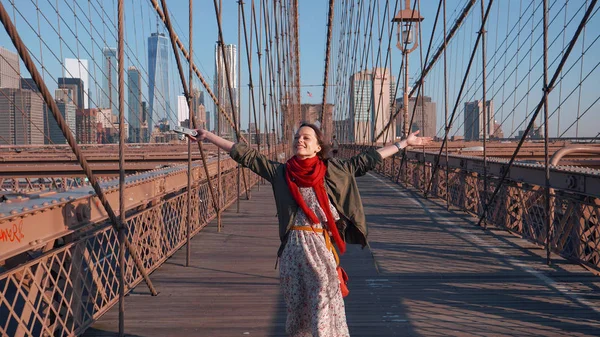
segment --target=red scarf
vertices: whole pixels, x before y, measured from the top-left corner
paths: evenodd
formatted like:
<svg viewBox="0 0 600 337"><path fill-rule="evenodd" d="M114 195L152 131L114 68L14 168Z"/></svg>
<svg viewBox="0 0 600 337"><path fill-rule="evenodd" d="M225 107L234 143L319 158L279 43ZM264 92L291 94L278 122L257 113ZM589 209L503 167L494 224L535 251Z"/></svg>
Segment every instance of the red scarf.
<svg viewBox="0 0 600 337"><path fill-rule="evenodd" d="M321 223L316 215L307 205L299 191L299 187L313 187L318 201L326 216L327 224L327 228L333 239L341 254L345 252L345 244L340 235L334 220L329 204L329 199L324 184L324 178L326 174L327 168L324 162L316 156L311 158L303 160L295 156L287 161L285 171L286 182L293 197L296 202L308 218L314 224Z"/></svg>

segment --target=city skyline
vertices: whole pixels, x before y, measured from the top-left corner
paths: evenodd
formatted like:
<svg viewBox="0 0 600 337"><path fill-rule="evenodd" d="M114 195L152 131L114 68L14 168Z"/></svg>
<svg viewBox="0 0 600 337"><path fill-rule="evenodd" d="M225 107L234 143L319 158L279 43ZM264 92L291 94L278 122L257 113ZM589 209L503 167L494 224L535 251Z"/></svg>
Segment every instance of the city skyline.
<svg viewBox="0 0 600 337"><path fill-rule="evenodd" d="M515 136L519 129L523 129L525 126L520 123L531 110L531 104L529 104L529 109L525 109L525 104L516 108L513 108L514 103L512 98L505 103L504 105L500 96L502 92L495 89L498 93L496 98L498 121L503 127L507 136ZM299 35L301 40L299 44L303 47L299 50L311 50L309 46L315 47L323 38L322 34L312 33L317 31L317 24L313 25L310 23L323 23L322 21L302 14L309 10L314 13L316 7L320 10L326 7L319 3L314 1L308 1L302 3L300 7L300 17L302 21L300 25L302 30ZM209 66L214 60L214 55L211 50L212 49L205 46L214 44L214 38L217 34L212 30L204 32L205 23L198 19L196 26L195 24L194 29L197 33L201 30L202 34L194 34L194 43L195 49L194 58L197 58L201 61L196 63L201 70L207 76L210 72L202 68L212 68ZM301 70L302 74L301 79L301 85L307 85L320 82L322 75L322 59L315 61L312 54L322 54L320 53L311 53L303 52L301 55ZM76 50L74 48L70 51L65 47L63 56L77 60L87 57L91 60L90 62L89 75L95 74L96 80L101 81L99 74L103 71L99 70L101 66L101 59L96 55L96 61L94 61L94 55L87 55L82 51ZM143 63L143 67L138 67L142 72L144 81L148 81L147 69L144 69L147 62L144 57L147 50L147 44L141 43L140 41L139 46L134 44L134 35L129 35L126 37L130 40L125 42L130 44L126 48L126 53L133 50L133 54L137 53L140 59ZM58 77L59 71L64 72L63 76L68 77L67 72L75 72L73 71L67 71L67 62L62 63L63 62L54 62L59 64L56 66L51 58L45 57L44 64L46 74L54 74L53 78ZM431 30L435 13L434 9L428 8L423 8L421 10L425 20L422 25L424 30L423 34L424 38ZM567 119L563 116L571 116L575 114L573 111L577 109L577 106L572 104L566 104L562 106L563 115L562 120L563 125L559 128L561 132L566 128L568 128L570 123L575 119L575 117ZM143 22L142 28L136 34L143 35L144 40L146 39L148 34L155 29L155 20L153 18ZM439 133L443 136L443 111L440 97L437 97L438 104L437 119L438 123L437 128ZM454 124L455 124L450 134L462 135L464 134L464 130L462 126L464 118L460 115L458 115ZM242 125L246 125L248 118L247 114L245 113L247 104L248 104L246 92L245 90L240 90L240 95L242 99L243 112L241 117L242 121ZM300 91L303 96L302 103L317 102L320 98L320 90L310 90L314 95L314 97L307 98L306 95L307 90L302 90ZM585 123L585 119L581 119L580 135L585 135L590 133L589 129L593 123ZM183 22L181 14L185 12L177 6L172 6L172 12L174 19ZM224 40L231 41L234 39L233 29L230 27L224 27ZM397 70L399 65L398 60L400 60L397 51L392 50L393 55L391 56L395 63L392 72L395 76L397 74ZM233 14L236 6L225 3L224 6L224 18L229 14ZM512 13L515 9L505 10L507 6L503 4L498 6L501 16ZM516 122L517 123L511 122L512 117L506 118L500 118L503 112L502 109L504 109L504 115L515 112L513 113L517 115ZM414 75L417 74L420 67L416 66L412 66L410 76L413 80L419 77ZM25 42L31 46L40 41L31 39L31 36L24 35ZM589 98L586 100L586 93L584 92L581 99L583 107L582 106L582 111L588 107L583 104L589 104ZM552 122L554 123L551 128L551 134L554 136L557 132L556 120L557 116L555 115ZM58 51L59 42L53 42L48 41L50 50L54 48ZM412 54L410 58L411 65L418 64L416 54ZM104 42L105 45L110 45L115 46L116 44L109 37ZM57 85L56 81L48 81L51 93L55 88L52 87ZM69 40L69 36L64 36L65 42L64 40L63 46L68 45L73 41ZM464 102L458 102L459 114L465 113L462 109ZM106 10L109 14L113 9L114 4L107 4ZM97 47L95 53L92 48L87 47L88 51L91 49L94 54L101 53L102 43L99 49ZM129 63L139 66L134 59L135 55L131 55ZM95 96L97 91L92 78L91 89ZM171 89L176 94L170 97L173 102L177 93L179 93L177 87ZM44 11L48 9L48 4L40 4L40 10ZM490 28L494 28L495 17L490 17ZM428 88L424 91L430 95L433 95L433 89ZM243 71L240 75L241 79L244 84L246 78ZM147 99L146 89L147 83L144 84L143 92L145 95L145 101ZM179 31L181 39L181 41L187 41L181 31ZM451 2L449 9L456 8L461 9L458 5L454 6ZM78 43L82 46L88 42L82 39ZM571 135L575 131L575 126L573 126L571 131L565 136ZM132 19L127 22L128 28L132 28ZM460 100L472 100L478 97L467 97ZM4 45L8 48L11 48L10 40ZM506 27L512 27L512 25L516 19L510 21L511 25L506 24ZM457 77L455 73L450 73L449 77L453 78ZM71 22L69 17L65 17L67 25ZM205 78L211 83L213 82L209 75ZM338 118L342 119L348 116L336 116L336 120ZM587 118L593 113L591 112L584 117ZM466 45L461 45L460 48L469 47ZM460 68L458 67L454 67L449 71L457 71L453 68ZM211 117L214 117L214 111L211 111ZM178 84L177 81L171 81L170 83ZM536 100L536 96L540 93L531 96ZM91 97L96 100L99 100L99 97ZM429 81L429 83L438 82L439 84L439 81ZM535 79L535 74L532 74L532 79ZM207 17L210 18L210 16L202 16L203 19ZM490 60L494 56L490 53ZM130 3L125 5L131 8ZM495 60L494 62L498 61L502 65L502 61ZM556 103L550 105L557 107ZM94 62L99 63L94 67ZM175 2L169 1L169 5ZM90 85L84 85L87 89ZM517 103L521 98L517 97ZM500 31L500 35L502 36L503 31ZM539 91L533 90L534 94ZM95 105L88 105L88 107L92 107ZM511 79L511 82L518 83ZM524 67L527 62L523 62ZM329 95L330 100L333 95ZM453 95L449 95L451 100ZM336 107L341 107L341 105L336 105ZM492 34L489 37L493 39ZM586 63L585 67L587 68L588 64ZM556 98L550 98L556 101ZM21 29L25 30L26 26ZM569 16L573 13L569 12ZM210 25L214 25L212 21ZM74 42L72 46L76 46ZM172 70L171 74L175 74ZM564 83L568 83L565 79ZM402 93L400 89L398 93ZM593 133L592 137L597 133ZM593 49L589 52L592 53ZM209 59L211 61L205 61ZM593 79L593 75L590 79ZM556 96L556 93L552 96ZM348 109L344 107L346 111ZM212 121L210 124L214 124ZM34 41L30 43L29 41ZM308 44L310 40L310 45ZM424 45L423 47L428 47ZM99 69L94 69L96 67ZM569 113L572 115L567 115ZM523 115L523 117L518 116Z"/></svg>

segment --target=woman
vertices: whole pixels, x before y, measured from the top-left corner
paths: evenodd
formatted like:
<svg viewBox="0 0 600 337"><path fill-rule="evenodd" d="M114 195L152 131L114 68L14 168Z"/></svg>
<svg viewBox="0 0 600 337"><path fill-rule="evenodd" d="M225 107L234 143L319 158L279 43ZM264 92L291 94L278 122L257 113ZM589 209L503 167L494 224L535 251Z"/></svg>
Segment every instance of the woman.
<svg viewBox="0 0 600 337"><path fill-rule="evenodd" d="M426 145L432 139L427 137L417 137L418 131L401 141L376 150L372 149L346 160L337 158L327 159L328 148L318 127L312 124L302 124L295 136L293 143L294 156L284 164L270 160L264 155L242 143L235 144L204 130L198 130L197 141L207 140L228 152L232 158L270 182L273 188L278 216L281 245L278 252L281 284L287 308L286 332L291 336L299 337L310 336L349 336L339 278L336 270L337 264L333 242L340 254L344 253L346 243L366 245L367 230L363 208L355 178L374 168L385 158L408 146Z"/></svg>

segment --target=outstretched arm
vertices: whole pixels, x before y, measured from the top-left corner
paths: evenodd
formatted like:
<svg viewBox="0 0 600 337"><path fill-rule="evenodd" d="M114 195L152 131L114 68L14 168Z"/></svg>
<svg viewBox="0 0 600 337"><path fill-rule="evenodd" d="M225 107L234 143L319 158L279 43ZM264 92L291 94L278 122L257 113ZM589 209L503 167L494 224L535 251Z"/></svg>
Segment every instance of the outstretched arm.
<svg viewBox="0 0 600 337"><path fill-rule="evenodd" d="M203 129L197 129L198 134L195 138L190 136L190 138L195 141L200 141L207 140L215 145L225 151L230 152L234 144L234 143Z"/></svg>
<svg viewBox="0 0 600 337"><path fill-rule="evenodd" d="M430 137L417 137L419 130L412 133L405 139L395 143L378 149L377 152L379 152L383 159L393 155L402 149L406 148L408 146L421 146L429 144L433 139Z"/></svg>
<svg viewBox="0 0 600 337"><path fill-rule="evenodd" d="M190 137L192 140L199 141L207 140L219 147L219 148L228 152L232 159L256 173L271 182L276 174L277 167L282 164L271 161L257 150L250 147L244 143L234 143L203 129L197 129L198 135L195 137Z"/></svg>

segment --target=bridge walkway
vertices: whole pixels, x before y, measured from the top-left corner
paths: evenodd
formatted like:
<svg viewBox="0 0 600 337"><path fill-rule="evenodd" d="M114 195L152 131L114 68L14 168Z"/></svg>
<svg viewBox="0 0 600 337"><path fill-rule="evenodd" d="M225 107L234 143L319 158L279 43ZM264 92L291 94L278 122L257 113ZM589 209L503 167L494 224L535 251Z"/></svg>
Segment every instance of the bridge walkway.
<svg viewBox="0 0 600 337"><path fill-rule="evenodd" d="M423 199L414 191L400 187L376 175L368 175L358 179L370 229L370 248L350 247L341 262L350 276L350 295L346 299L347 319L352 336L489 336L508 335L531 336L585 336L600 335L600 279L581 267L554 256L552 266L545 265L544 250L504 231L493 229L483 230L475 227L473 217L462 212L448 212L440 201ZM251 201L242 200L239 214L234 207L224 213L222 233L217 232L214 222L192 239L191 267L185 267L185 247L150 276L161 294L152 298L142 282L126 299L126 332L132 336L285 336L285 308L279 287L278 271L274 269L276 251L279 244L274 203L270 185L261 185L259 190L253 188ZM118 313L116 305L88 330L84 336L115 336L118 329Z"/></svg>

